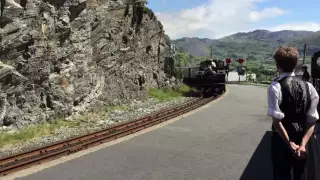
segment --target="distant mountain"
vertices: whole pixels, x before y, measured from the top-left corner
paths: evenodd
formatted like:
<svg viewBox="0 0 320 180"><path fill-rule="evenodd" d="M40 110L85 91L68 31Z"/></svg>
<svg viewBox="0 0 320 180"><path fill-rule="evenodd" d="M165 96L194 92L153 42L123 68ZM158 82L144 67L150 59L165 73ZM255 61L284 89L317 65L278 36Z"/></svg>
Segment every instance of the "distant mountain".
<svg viewBox="0 0 320 180"><path fill-rule="evenodd" d="M201 56L210 55L210 45L214 43L216 41L214 40L207 39L191 38L181 38L183 39L174 40L173 43L174 44L178 47L189 53L194 56Z"/></svg>
<svg viewBox="0 0 320 180"><path fill-rule="evenodd" d="M295 40L291 43L298 44L307 44L307 49L309 54L313 54L315 52L320 51L320 31L316 31L318 32L315 32L308 36L298 39Z"/></svg>
<svg viewBox="0 0 320 180"><path fill-rule="evenodd" d="M260 40L265 40L270 41L274 40L276 41L280 40L285 41L289 41L293 39L300 38L302 38L313 34L315 32L307 31L291 31L287 30L274 32L271 32L267 30L257 30L247 33L239 33L222 38L219 40L234 40L241 39Z"/></svg>
<svg viewBox="0 0 320 180"><path fill-rule="evenodd" d="M243 32L224 37L219 39L197 38L183 38L171 41L173 44L187 52L193 56L210 56L210 51L211 45L213 48L213 53L216 58L223 59L227 57L235 58L239 57L243 57L245 58L249 56L251 60L252 59L260 60L265 61L272 59L272 56L276 48L282 45L290 45L294 46L298 48L302 56L303 52L303 47L306 42L307 46L307 55L311 56L315 52L320 50L320 31L316 32L308 31L292 31L288 30L273 32L266 30L259 30L261 29L250 32L244 33Z"/></svg>

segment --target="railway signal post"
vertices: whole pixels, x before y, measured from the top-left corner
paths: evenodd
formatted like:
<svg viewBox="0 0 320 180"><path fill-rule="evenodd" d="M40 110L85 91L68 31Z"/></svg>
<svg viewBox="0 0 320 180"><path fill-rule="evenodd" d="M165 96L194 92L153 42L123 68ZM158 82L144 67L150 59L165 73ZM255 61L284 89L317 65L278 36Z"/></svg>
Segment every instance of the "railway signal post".
<svg viewBox="0 0 320 180"><path fill-rule="evenodd" d="M240 75L244 75L243 65L242 65L244 61L244 59L240 58L236 61L240 64L237 66L237 70L239 78L239 85L240 83Z"/></svg>
<svg viewBox="0 0 320 180"><path fill-rule="evenodd" d="M226 75L228 78L230 66L231 60L232 59L228 58L226 60Z"/></svg>

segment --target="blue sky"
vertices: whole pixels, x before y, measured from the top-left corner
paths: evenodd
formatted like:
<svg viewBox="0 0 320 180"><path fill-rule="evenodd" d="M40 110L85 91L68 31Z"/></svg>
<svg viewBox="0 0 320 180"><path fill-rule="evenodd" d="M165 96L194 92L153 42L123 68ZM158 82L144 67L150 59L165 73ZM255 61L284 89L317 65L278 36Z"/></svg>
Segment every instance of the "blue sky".
<svg viewBox="0 0 320 180"><path fill-rule="evenodd" d="M155 12L158 18L162 23L167 34L174 39L182 37L197 37L218 38L238 32L246 32L258 29L267 29L271 31L284 30L301 30L320 31L320 14L319 10L320 4L320 0L262 0L148 0L149 2L148 6Z"/></svg>

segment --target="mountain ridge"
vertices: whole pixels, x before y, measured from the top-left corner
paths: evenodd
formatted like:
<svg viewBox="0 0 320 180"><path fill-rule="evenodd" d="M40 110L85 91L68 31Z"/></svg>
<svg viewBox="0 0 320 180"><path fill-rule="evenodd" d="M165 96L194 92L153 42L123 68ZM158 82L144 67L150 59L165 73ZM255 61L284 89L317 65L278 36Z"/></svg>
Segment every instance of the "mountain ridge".
<svg viewBox="0 0 320 180"><path fill-rule="evenodd" d="M287 45L294 46L298 48L300 54L304 53L303 52L303 48L304 44L307 44L307 56L311 56L315 52L320 51L320 31L312 32L314 31L297 31L291 30L271 31L263 29L258 29L248 32L239 32L231 35L216 39L205 38L189 37L185 37L173 40L172 41L177 47L187 52L193 56L210 56L210 50L212 45L213 49L213 53L216 58L223 59L227 57L235 58L240 57L246 57L250 56L252 59L265 61L271 58L273 53L276 48L282 45Z"/></svg>

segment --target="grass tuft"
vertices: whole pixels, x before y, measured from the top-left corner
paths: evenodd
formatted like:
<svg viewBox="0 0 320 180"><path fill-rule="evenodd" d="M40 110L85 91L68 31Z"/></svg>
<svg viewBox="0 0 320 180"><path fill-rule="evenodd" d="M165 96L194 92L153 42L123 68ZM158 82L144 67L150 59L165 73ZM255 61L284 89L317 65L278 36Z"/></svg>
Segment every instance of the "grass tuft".
<svg viewBox="0 0 320 180"><path fill-rule="evenodd" d="M80 126L85 123L92 122L102 118L107 118L108 114L108 111L119 110L124 111L129 109L129 107L122 105L116 106L104 106L93 111L80 116L75 119L71 121L67 121L63 118L57 117L51 122L47 122L39 124L29 126L20 130L12 132L0 132L0 147L2 147L13 144L50 135L55 134L56 130L57 130L63 127L70 128L75 128ZM184 84L180 86L173 89L163 89L149 88L149 97L152 97L160 101L167 101L182 97L187 93L193 90L188 86Z"/></svg>
<svg viewBox="0 0 320 180"><path fill-rule="evenodd" d="M39 124L29 126L20 130L19 130L12 132L0 132L0 147L17 143L50 135L55 134L56 130L57 130L63 127L70 128L75 128L80 126L85 123L96 121L98 119L107 118L109 109L110 110L126 110L129 108L126 106L123 105L119 106L104 106L101 108L96 109L94 112L90 112L83 115L81 115L75 119L71 121L68 121L63 118L58 117L56 118L51 122L47 122Z"/></svg>
<svg viewBox="0 0 320 180"><path fill-rule="evenodd" d="M171 88L163 88L159 89L155 88L149 88L148 92L150 97L154 98L160 101L168 101L185 96L185 94L191 91L193 89L188 86L184 84L182 84L182 85L173 89Z"/></svg>

